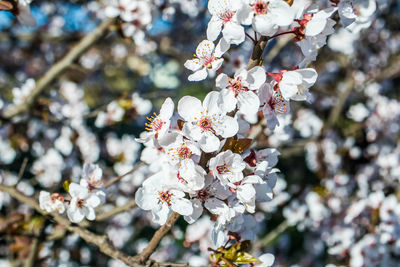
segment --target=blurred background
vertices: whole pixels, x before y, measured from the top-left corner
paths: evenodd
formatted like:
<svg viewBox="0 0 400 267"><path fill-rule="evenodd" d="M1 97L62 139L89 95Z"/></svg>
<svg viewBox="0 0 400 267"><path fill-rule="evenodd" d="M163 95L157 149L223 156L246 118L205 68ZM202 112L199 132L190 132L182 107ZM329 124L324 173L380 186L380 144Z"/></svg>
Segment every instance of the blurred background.
<svg viewBox="0 0 400 267"><path fill-rule="evenodd" d="M256 214L256 240L253 245L254 255L272 251L276 258L275 266L400 266L400 260L400 93L400 1L380 0L369 20L352 33L338 25L336 33L328 37L327 45L321 49L314 67L320 76L311 90L312 102L291 102L291 113L280 118L281 125L272 133L263 126L263 133L257 137L255 149L273 147L281 151L278 166L280 173L273 200L258 206ZM2 119L0 123L0 177L2 184L14 185L24 194L37 197L39 191L63 192L63 181L78 181L84 161L100 163L105 179L124 174L140 162L142 146L134 141L144 129L147 115L158 110L167 96L176 102L185 94L201 98L216 87L213 78L194 83L187 81L188 71L182 65L191 58L199 42L204 39L210 15L207 10L207 0L159 0L150 2L140 21L135 21L132 29L122 23L112 26L109 32L57 77L38 98L28 112L10 120ZM30 4L32 14L38 24L34 27L22 26L11 12L0 11L0 109L22 103L40 78L77 43L106 19L105 8L109 1L55 1L35 0ZM119 262L108 258L76 236L45 220L31 209L0 191L0 266L21 266L28 256L34 240L38 240L38 255L34 266L124 266ZM210 226L208 217L189 226L181 219L171 235L167 236L153 258L162 261L182 261L199 266L207 265ZM151 221L150 213L134 208L91 225L90 229L97 233L107 233L115 246L130 254L140 251L157 228ZM263 65L269 73L296 66L302 59L301 51L290 37L283 36L269 42L264 54ZM103 212L127 203L150 170L152 165L147 165L113 185ZM249 39L240 46L232 48L226 56L222 71L229 74L246 65L254 44ZM18 177L22 164L26 164L22 177Z"/></svg>

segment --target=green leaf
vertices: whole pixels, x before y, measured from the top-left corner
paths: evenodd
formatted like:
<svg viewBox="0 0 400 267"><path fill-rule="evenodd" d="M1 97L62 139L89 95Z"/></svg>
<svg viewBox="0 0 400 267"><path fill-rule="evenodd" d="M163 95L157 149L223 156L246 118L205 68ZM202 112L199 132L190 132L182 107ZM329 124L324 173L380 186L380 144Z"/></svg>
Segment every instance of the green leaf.
<svg viewBox="0 0 400 267"><path fill-rule="evenodd" d="M254 257L250 254L246 252L239 252L236 254L236 258L234 261L233 259L234 263L242 264L251 263L258 261L258 259Z"/></svg>
<svg viewBox="0 0 400 267"><path fill-rule="evenodd" d="M69 187L72 182L67 180L65 182L64 180L63 187L66 192L69 192Z"/></svg>

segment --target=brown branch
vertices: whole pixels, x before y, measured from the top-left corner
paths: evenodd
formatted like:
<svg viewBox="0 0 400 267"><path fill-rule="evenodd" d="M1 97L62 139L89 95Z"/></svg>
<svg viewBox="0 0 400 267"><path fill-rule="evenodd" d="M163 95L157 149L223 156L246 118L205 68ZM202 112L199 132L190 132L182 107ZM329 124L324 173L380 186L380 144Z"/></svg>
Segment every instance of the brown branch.
<svg viewBox="0 0 400 267"><path fill-rule="evenodd" d="M28 162L28 158L24 158L24 159L20 168L17 181L16 185L21 181L25 170Z"/></svg>
<svg viewBox="0 0 400 267"><path fill-rule="evenodd" d="M104 184L105 189L106 188L119 181L123 178L133 173L139 169L140 168L144 166L145 164L146 163L142 162L138 164L133 168L129 171L119 176L114 177Z"/></svg>
<svg viewBox="0 0 400 267"><path fill-rule="evenodd" d="M78 234L82 239L89 243L93 244L97 246L101 252L113 258L121 261L130 266L136 267L153 266L168 266L175 267L186 266L179 263L157 263L151 262L147 263L147 258L143 263L147 264L146 265L139 263L139 261L136 257L132 257L127 255L121 251L117 249L112 245L107 236L103 235L97 235L79 226L74 225L67 219L63 216L59 214L55 213L48 213L45 211L40 209L40 207L36 200L33 198L26 196L12 187L0 185L0 191L7 193L14 198L23 203L35 209L36 211L44 216L50 216L53 220L59 224L64 226L70 232ZM166 230L168 222L164 228Z"/></svg>
<svg viewBox="0 0 400 267"><path fill-rule="evenodd" d="M55 64L45 73L43 77L38 80L35 87L27 97L23 103L19 105L17 105L5 110L2 115L3 118L8 119L21 114L27 112L34 103L37 98L46 88L51 82L55 79L80 56L97 41L107 32L109 27L115 22L115 19L107 19L99 25L93 32L86 36L74 47L59 61Z"/></svg>
<svg viewBox="0 0 400 267"><path fill-rule="evenodd" d="M141 263L146 262L151 255L155 250L156 249L163 238L172 228L178 219L180 215L179 213L173 212L168 219L166 223L159 228L153 236L150 241L146 247L137 257L137 258Z"/></svg>
<svg viewBox="0 0 400 267"><path fill-rule="evenodd" d="M23 267L33 267L35 266L35 262L39 248L40 241L40 237L42 234L44 229L45 221L43 220L39 226L36 226L40 229L38 229L39 235L33 237L31 245L30 252L27 258L24 262Z"/></svg>
<svg viewBox="0 0 400 267"><path fill-rule="evenodd" d="M134 199L132 199L123 205L119 206L116 207L109 211L99 214L96 218L96 222L100 221L104 221L118 214L126 211L131 209L136 206L136 203Z"/></svg>
<svg viewBox="0 0 400 267"><path fill-rule="evenodd" d="M262 57L265 47L270 39L269 37L263 36L259 40L254 47L248 64L246 69L249 70L253 68L253 67L260 66L261 63L262 65Z"/></svg>

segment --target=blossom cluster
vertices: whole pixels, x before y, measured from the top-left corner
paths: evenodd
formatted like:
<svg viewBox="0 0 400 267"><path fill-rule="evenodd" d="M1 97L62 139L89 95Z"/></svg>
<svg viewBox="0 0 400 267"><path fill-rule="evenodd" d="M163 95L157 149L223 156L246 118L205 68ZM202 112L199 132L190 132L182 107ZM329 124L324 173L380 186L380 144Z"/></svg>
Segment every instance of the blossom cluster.
<svg viewBox="0 0 400 267"><path fill-rule="evenodd" d="M249 256L249 263L255 266L289 265L301 257L300 265L320 264L322 258L339 265L362 266L396 266L400 252L400 221L398 192L400 148L398 136L400 121L398 94L392 92L392 78L397 76L395 67L378 73L400 49L397 35L390 36L391 22L379 13L392 1L378 0L156 0L108 0L83 2L84 17L90 21L111 18L116 21L104 41L83 54L55 87L38 98L31 113L3 121L0 127L0 181L32 197L39 190L40 208L48 212L65 213L71 222L78 223L85 219L95 221L97 213L135 201L140 208L126 210L100 224L116 248L123 249L127 244L138 254L148 242L142 239L150 221L163 226L173 212L179 213L189 224L184 234L177 225L153 256L158 261L169 261L175 257L197 266L208 265L208 255L215 266L225 266L221 256L236 245L252 239L258 260ZM29 55L29 34L14 25L10 28L11 40L23 35L23 42L13 43L6 40L0 51L9 46L12 65L27 59L20 71L12 74L19 86L7 75L15 66L0 71L0 81L13 84L11 93L0 100L0 112L24 105L38 84L32 77L41 73L41 65L46 66L58 59L69 43L53 49L51 40L60 38L66 27L76 21L62 18L61 13L69 8L52 3L33 3L30 11L28 0L11 1L3 0L0 7L16 15L19 22L32 27L36 22L48 40L35 45L46 52L46 56ZM273 244L259 246L260 240L282 216L290 230ZM73 256L69 251L79 240L68 235L56 261L49 261L51 265L71 264ZM339 99L348 93L348 87L355 87L346 100L339 122L329 126L323 118L341 105ZM189 96L190 83L178 80L182 66L189 70L188 82L204 81L196 84L204 90L214 86L211 92L197 92L199 97ZM152 91L154 86L167 96L185 95L175 102L168 96L158 114L143 118L153 110L152 97L158 107L161 93ZM193 58L182 62L186 50L193 51L192 40L203 36L198 30L203 24L205 38L198 45ZM106 190L102 182L103 169L106 175L114 173L123 178ZM30 157L27 170L19 179L14 171L24 156ZM48 260L55 245L46 242L39 257ZM184 247L193 246L182 255L172 238L184 239ZM301 256L290 253L299 243L299 232L304 240L304 246L295 251L308 251ZM0 208L6 209L11 200L7 194L0 192ZM88 247L80 249L82 263L90 264ZM66 194L59 193L66 177L79 177L80 182L64 183ZM304 152L306 162L300 162L297 157L287 165L292 153ZM49 18L47 26L37 14L38 5ZM82 76L96 76L88 83L81 83ZM108 260L108 266L124 266L116 260ZM264 50L268 51L253 58L253 51ZM114 37L111 50L105 47ZM129 91L134 81L136 93ZM106 63L103 74L97 70ZM273 56L278 49L282 57ZM121 70L125 62L129 71ZM99 86L100 74L105 82ZM182 16L190 18L181 24ZM139 135L145 124L147 130ZM172 36L161 36L164 31Z"/></svg>
<svg viewBox="0 0 400 267"><path fill-rule="evenodd" d="M79 223L84 219L95 220L96 216L94 209L106 201L106 192L103 186L102 177L102 170L98 165L90 164L85 164L83 167L82 177L79 183L67 183L67 189L70 199L64 198L60 193L50 193L46 191L41 191L39 198L40 208L49 212L57 212L61 214L67 211L67 215L70 221L74 223Z"/></svg>

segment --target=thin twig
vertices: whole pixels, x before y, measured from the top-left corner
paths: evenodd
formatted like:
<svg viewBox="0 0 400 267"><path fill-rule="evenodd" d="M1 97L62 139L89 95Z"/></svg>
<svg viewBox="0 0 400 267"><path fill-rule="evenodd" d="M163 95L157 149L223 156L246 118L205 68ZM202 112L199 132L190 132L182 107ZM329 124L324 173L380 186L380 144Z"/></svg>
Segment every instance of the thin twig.
<svg viewBox="0 0 400 267"><path fill-rule="evenodd" d="M131 209L136 206L136 203L134 199L132 199L123 205L119 206L118 206L107 212L99 214L96 218L96 221L104 221L118 214L126 211Z"/></svg>
<svg viewBox="0 0 400 267"><path fill-rule="evenodd" d="M37 82L35 87L27 97L23 103L19 105L17 105L5 110L2 115L3 118L8 119L21 114L27 112L34 103L37 98L46 88L51 82L55 79L68 67L107 32L109 27L115 22L115 19L107 19L99 25L93 32L86 36L74 47L68 52L68 54L50 68Z"/></svg>
<svg viewBox="0 0 400 267"><path fill-rule="evenodd" d="M253 245L253 249L259 249L263 247L265 247L269 245L275 240L284 232L290 227L290 226L287 221L288 220L285 220L274 229L268 233L265 237L261 239Z"/></svg>
<svg viewBox="0 0 400 267"><path fill-rule="evenodd" d="M143 263L147 261L151 255L155 250L156 249L163 238L172 228L180 216L180 214L176 212L173 212L168 219L166 223L159 228L153 236L150 241L146 247L137 257L138 261Z"/></svg>
<svg viewBox="0 0 400 267"><path fill-rule="evenodd" d="M138 164L133 168L129 171L119 176L114 177L104 184L105 189L106 188L119 181L128 175L132 174L133 173L142 167L146 165L145 164L144 162L141 162Z"/></svg>
<svg viewBox="0 0 400 267"><path fill-rule="evenodd" d="M183 265L179 262L176 266L173 262L166 265L162 263L154 263L150 262L148 265L146 261L143 262L147 264L141 264L136 257L132 257L127 255L113 246L106 235L97 235L79 226L74 225L67 219L63 216L59 214L55 213L48 213L45 211L40 209L39 205L35 199L27 196L18 191L13 187L5 186L0 184L0 191L7 193L14 198L23 203L35 209L36 211L44 216L50 216L54 221L63 226L69 231L77 234L84 240L88 243L93 244L97 246L101 252L108 256L121 261L126 264L130 266L137 267L144 267L149 265L158 266L156 265L163 266L179 267Z"/></svg>
<svg viewBox="0 0 400 267"><path fill-rule="evenodd" d="M19 171L17 183L15 184L17 184L22 180L23 174L26 168L28 162L28 158L24 158L23 162L22 163Z"/></svg>
<svg viewBox="0 0 400 267"><path fill-rule="evenodd" d="M27 258L24 262L24 263L23 267L34 267L35 265L35 261L37 256L39 244L40 244L40 237L43 232L45 223L43 219L43 222L38 226L36 226L40 228L38 229L39 235L34 237L33 237L31 245L30 252Z"/></svg>

